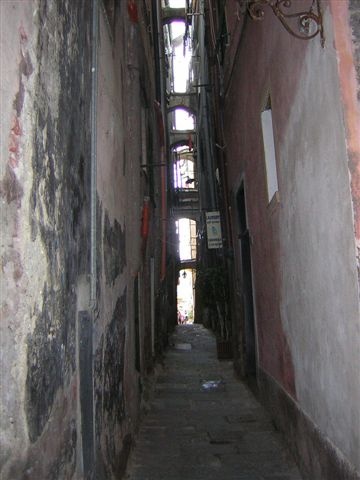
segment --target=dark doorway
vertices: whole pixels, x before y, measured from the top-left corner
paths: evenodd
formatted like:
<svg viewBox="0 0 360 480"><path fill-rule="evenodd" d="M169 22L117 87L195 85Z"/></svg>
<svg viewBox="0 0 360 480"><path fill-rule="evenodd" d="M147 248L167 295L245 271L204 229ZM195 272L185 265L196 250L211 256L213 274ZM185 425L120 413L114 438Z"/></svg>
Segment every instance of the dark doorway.
<svg viewBox="0 0 360 480"><path fill-rule="evenodd" d="M245 374L251 376L256 376L256 358L255 335L255 325L253 299L252 280L251 257L251 245L246 216L246 208L244 186L243 184L239 190L237 196L237 202L239 229L239 235L241 259L242 283L242 294L244 313L244 338L245 360Z"/></svg>

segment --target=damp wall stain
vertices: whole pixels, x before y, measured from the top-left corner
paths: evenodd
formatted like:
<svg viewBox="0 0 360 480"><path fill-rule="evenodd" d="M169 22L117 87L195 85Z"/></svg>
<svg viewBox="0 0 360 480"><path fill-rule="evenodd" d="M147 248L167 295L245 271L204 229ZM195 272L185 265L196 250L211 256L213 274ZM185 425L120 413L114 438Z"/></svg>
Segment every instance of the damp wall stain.
<svg viewBox="0 0 360 480"><path fill-rule="evenodd" d="M122 272L126 264L125 247L125 232L117 220L115 219L111 225L108 213L105 213L103 240L103 249L104 263L106 282L111 285L113 285L116 279Z"/></svg>
<svg viewBox="0 0 360 480"><path fill-rule="evenodd" d="M36 74L34 105L36 124L34 125L31 166L33 173L29 207L29 217L32 241L41 239L47 266L46 282L38 287L42 289L42 305L34 311L34 327L27 339L27 373L25 391L25 408L29 439L35 450L40 444L49 424L58 413L53 404L58 395L65 395L76 372L76 286L78 276L88 273L89 266L89 238L90 126L89 118L91 85L90 52L89 38L91 25L91 12L84 0L73 2L68 1L51 3L43 0L39 2L37 17L39 25L35 62L25 56L21 60L20 71L22 75ZM58 478L62 471L73 472L75 467L77 430L75 409L62 419L63 423L58 434L58 444L54 443L53 462L48 458L49 470L43 473L45 478ZM7 183L2 185L2 191L10 199L19 200L21 192L9 174ZM20 113L24 105L21 80L19 92L14 102L14 109ZM67 437L66 447L62 442ZM73 465L65 467L68 462Z"/></svg>
<svg viewBox="0 0 360 480"><path fill-rule="evenodd" d="M5 148L4 162L6 167L0 181L0 194L12 227L8 237L13 243L1 258L1 265L14 292L2 307L13 330L8 334L6 362L22 378L17 378L10 367L7 376L17 384L5 398L7 411L20 412L20 428L6 425L5 454L0 453L0 476L5 478L30 479L80 478L82 471L81 428L82 414L77 387L81 385L76 352L78 337L77 331L79 279L88 279L90 268L90 248L91 76L91 36L92 12L88 0L38 0L34 2L15 2L24 22L19 21L13 29L18 49L11 81L12 87L8 102L7 131L9 141ZM132 318L132 292L133 278L129 279L126 263L130 260L138 267L138 242L126 245L125 236L131 227L138 234L138 205L143 193L139 187L137 164L132 165L120 189L117 176L122 178L122 153L127 147L118 141L115 146L109 142L109 150L98 159L100 168L106 163L115 165L108 187L118 193L114 197L97 195L96 219L97 229L97 265L96 306L94 314L94 385L97 479L121 477L131 445L131 433L136 425L137 377L132 375L131 338L126 349L126 322ZM123 131L126 118L126 91L119 92L115 71L127 72L126 54L121 47L127 42L126 5L118 2L117 31L102 79L114 83L114 106L124 118L117 119L114 136ZM98 118L99 130L113 117ZM132 140L139 152L140 132ZM145 83L152 103L152 86L150 81ZM105 49L101 37L98 48ZM104 21L104 12L101 8L100 21ZM18 251L16 246L22 242L24 247ZM0 2L2 12L7 2ZM5 457L6 470L1 470ZM1 425L9 423L7 417Z"/></svg>
<svg viewBox="0 0 360 480"><path fill-rule="evenodd" d="M95 421L97 460L97 478L111 478L111 475L118 474L121 469L126 467L127 454L123 455L124 459L122 467L119 463L123 449L127 447L124 439L121 443L122 448L119 444L121 427L126 415L124 399L124 373L125 351L126 320L127 312L126 303L127 291L126 288L121 296L117 299L111 320L105 329L100 339L94 358L94 373Z"/></svg>
<svg viewBox="0 0 360 480"><path fill-rule="evenodd" d="M21 205L21 200L23 196L24 192L23 188L21 184L17 178L12 168L8 164L6 167L5 174L3 178L0 182L0 196L5 199L8 204L15 202L18 207L22 206Z"/></svg>

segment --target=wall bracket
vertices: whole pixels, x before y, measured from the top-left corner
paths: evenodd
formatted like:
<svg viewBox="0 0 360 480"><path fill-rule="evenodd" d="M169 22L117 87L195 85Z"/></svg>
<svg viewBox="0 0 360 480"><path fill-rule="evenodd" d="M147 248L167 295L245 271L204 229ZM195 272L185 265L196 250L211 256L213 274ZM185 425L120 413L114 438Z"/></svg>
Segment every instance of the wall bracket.
<svg viewBox="0 0 360 480"><path fill-rule="evenodd" d="M293 36L302 40L309 40L319 35L321 46L324 47L325 40L322 14L320 4L320 0L312 0L309 10L297 11L293 8L294 0L247 0L247 9L250 16L253 20L263 20L265 15L264 7L270 7L275 15L287 31Z"/></svg>

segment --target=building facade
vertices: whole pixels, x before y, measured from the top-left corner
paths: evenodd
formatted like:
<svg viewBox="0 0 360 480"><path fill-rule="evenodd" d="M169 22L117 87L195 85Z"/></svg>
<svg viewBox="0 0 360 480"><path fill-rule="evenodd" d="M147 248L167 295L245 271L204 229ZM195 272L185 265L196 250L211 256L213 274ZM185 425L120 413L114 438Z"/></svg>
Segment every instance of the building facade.
<svg viewBox="0 0 360 480"><path fill-rule="evenodd" d="M81 1L1 2L1 35L1 273L1 477L5 479L86 478L120 478L124 469L141 408L141 395L146 387L146 379L167 339L168 322L176 318L175 282L171 272L171 249L166 249L166 225L162 238L158 235L167 206L157 167L163 146L164 119L158 117L154 102L161 103L158 68L158 7L153 2Z"/></svg>
<svg viewBox="0 0 360 480"><path fill-rule="evenodd" d="M360 386L358 368L360 358L359 261L359 230L360 128L359 90L359 2L324 1L319 2L253 2L208 2L207 19L207 49L215 93L216 143L220 148L217 158L227 202L224 209L230 225L227 229L228 242L234 253L233 295L232 306L236 345L235 364L240 373L254 378L279 427L285 432L304 472L310 478L359 478ZM284 28L270 3L286 14L319 6L323 32L308 40L297 39ZM305 26L303 32L286 17L281 17L301 36L313 33L316 27Z"/></svg>
<svg viewBox="0 0 360 480"><path fill-rule="evenodd" d="M360 316L359 299L360 197L359 24L360 8L358 0L262 0L186 0L180 9L163 0L31 0L0 2L1 107L0 144L1 247L0 474L5 479L115 479L123 476L151 376L177 318L176 286L180 269L189 269L193 278L201 272L219 276L211 293L226 292L211 303L195 304L195 318L232 340L235 370L258 388L279 429L284 432L306 479L359 478L360 424ZM174 88L174 52L179 46L193 57L183 92ZM176 222L185 218L190 226L190 257L180 260ZM206 218L217 218L215 248L209 248ZM187 129L176 122L179 109L192 118ZM174 22L184 22L182 37ZM300 17L286 17L301 9Z"/></svg>

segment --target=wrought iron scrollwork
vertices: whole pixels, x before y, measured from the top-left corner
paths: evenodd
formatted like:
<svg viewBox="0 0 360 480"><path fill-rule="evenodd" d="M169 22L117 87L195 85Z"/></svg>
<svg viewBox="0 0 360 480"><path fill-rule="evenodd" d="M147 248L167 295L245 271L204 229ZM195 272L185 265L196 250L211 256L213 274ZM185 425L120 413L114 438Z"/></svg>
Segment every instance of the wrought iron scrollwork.
<svg viewBox="0 0 360 480"><path fill-rule="evenodd" d="M313 0L308 10L295 12L292 10L293 0L248 0L247 7L250 17L254 20L263 20L265 15L265 7L269 6L288 32L295 37L302 40L308 40L320 35L321 46L324 47L325 40L323 27L322 14L320 4L320 0Z"/></svg>

